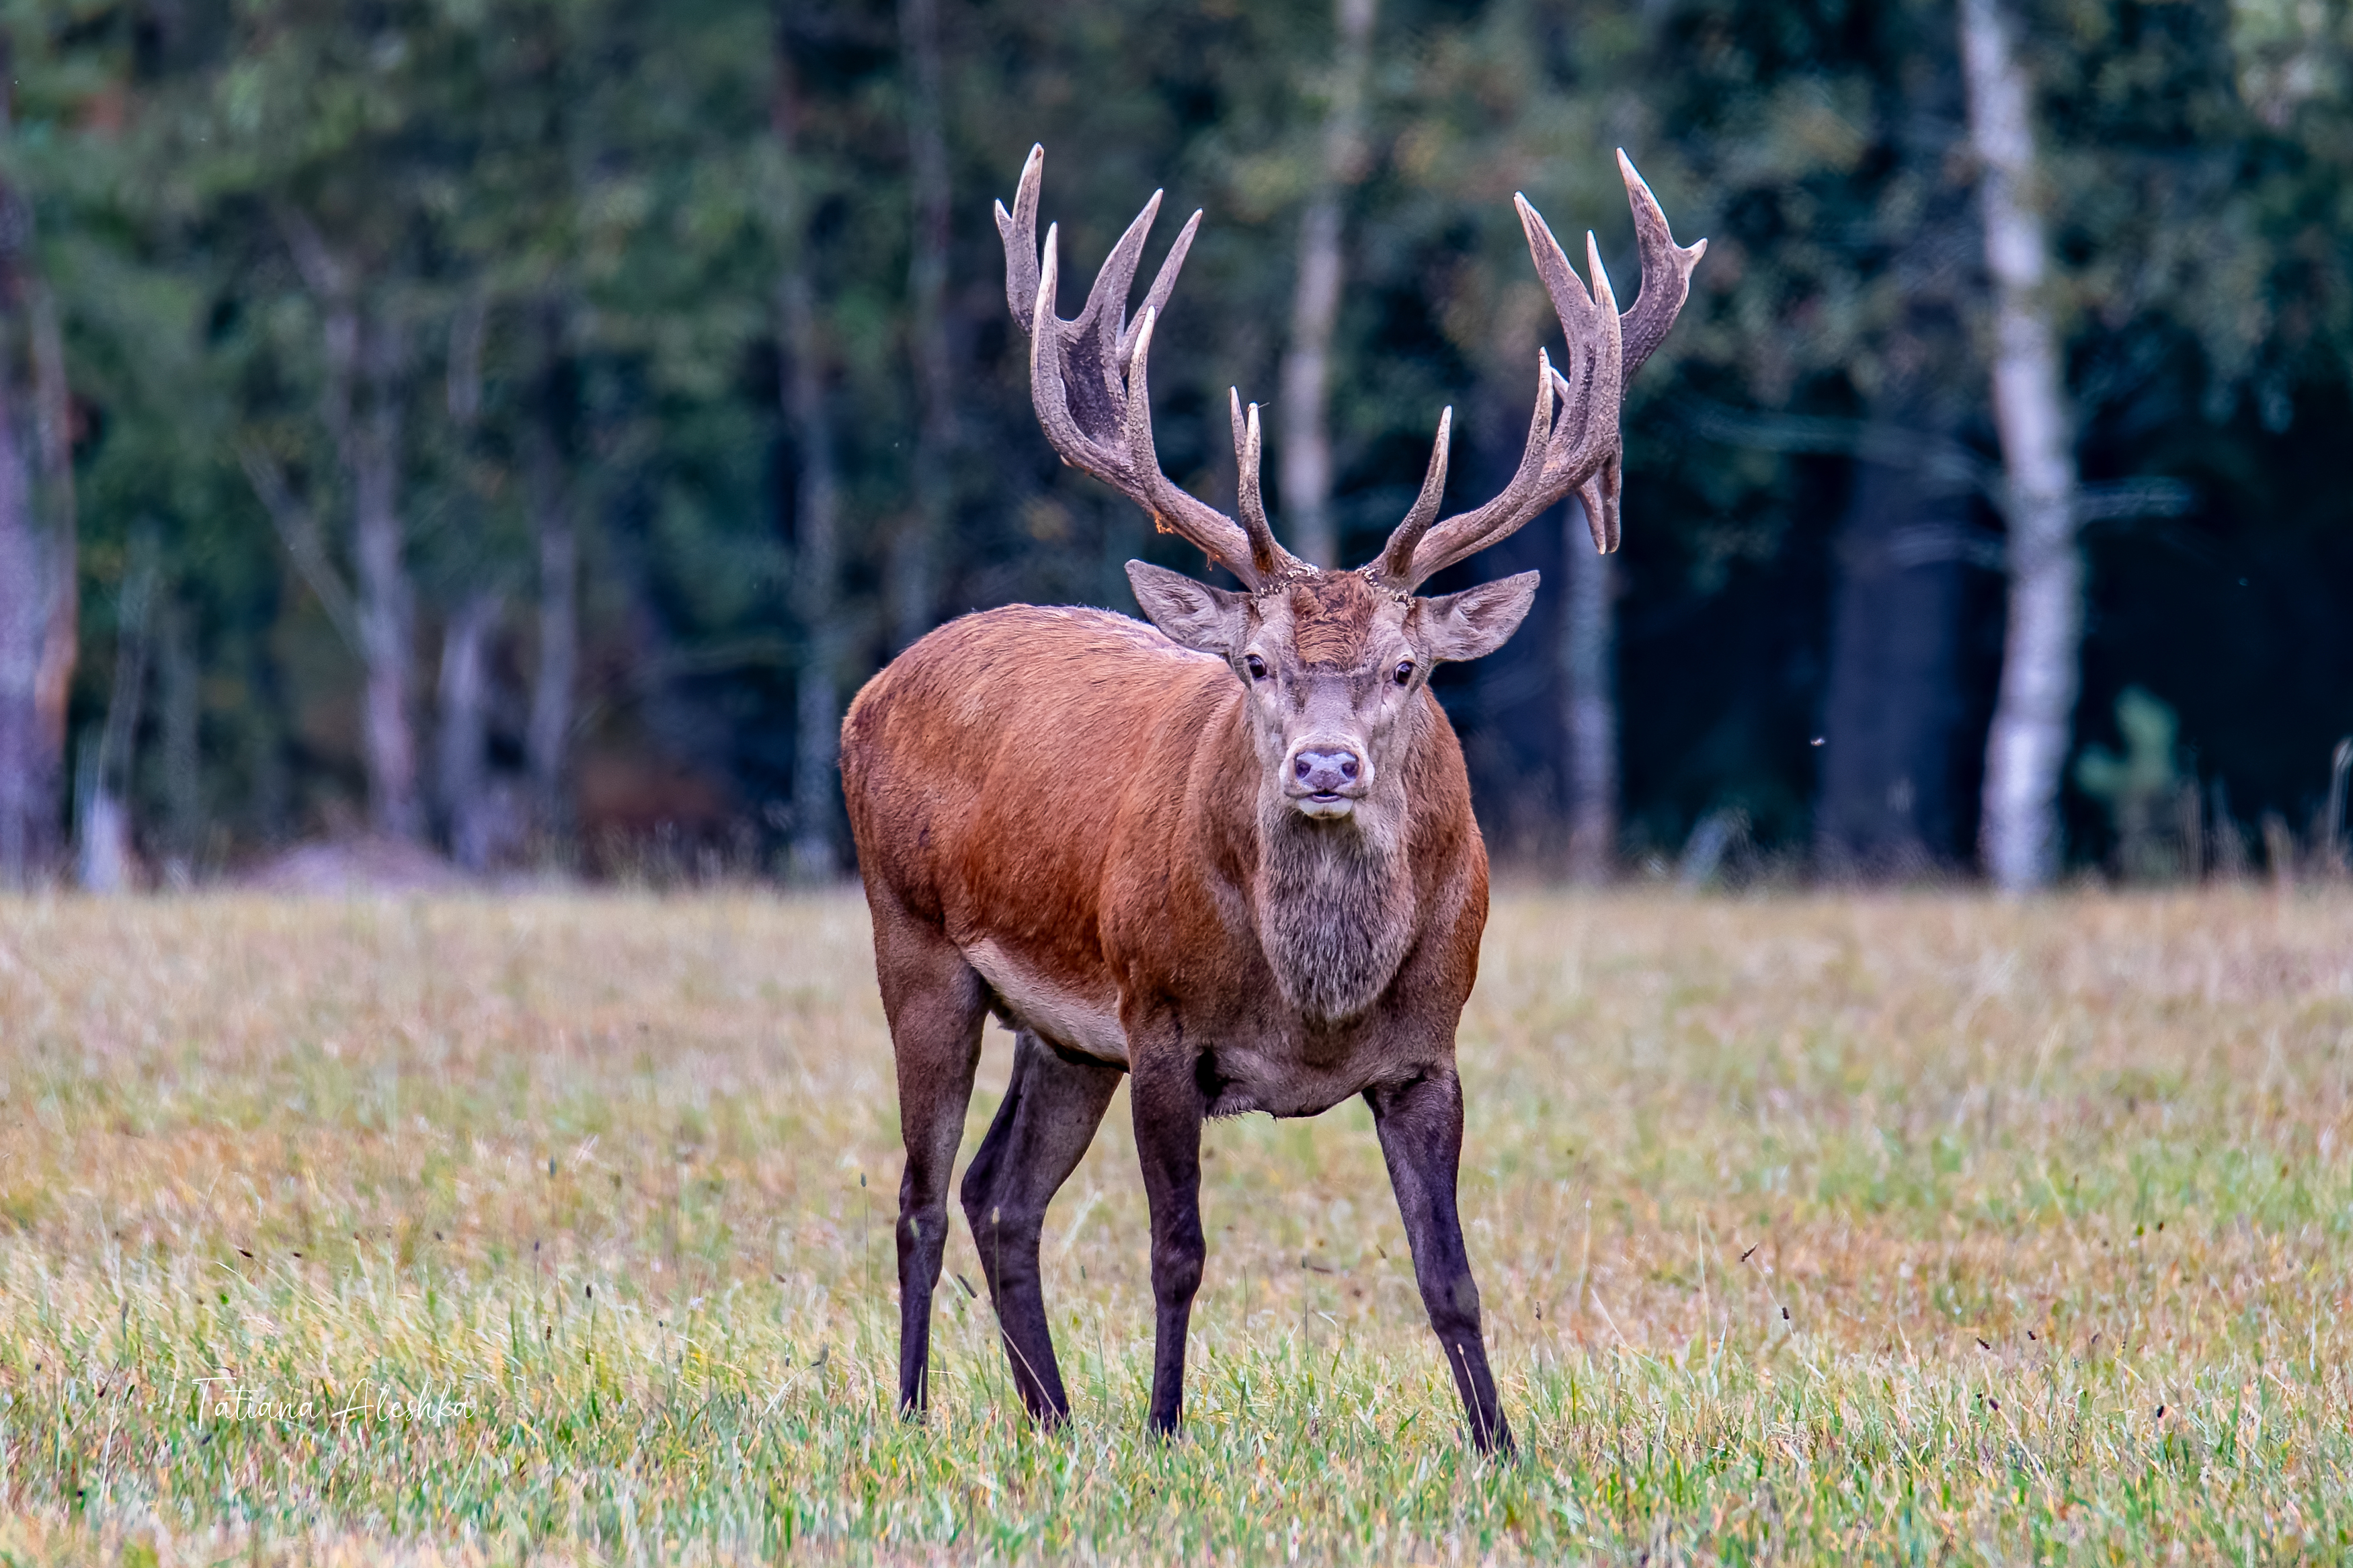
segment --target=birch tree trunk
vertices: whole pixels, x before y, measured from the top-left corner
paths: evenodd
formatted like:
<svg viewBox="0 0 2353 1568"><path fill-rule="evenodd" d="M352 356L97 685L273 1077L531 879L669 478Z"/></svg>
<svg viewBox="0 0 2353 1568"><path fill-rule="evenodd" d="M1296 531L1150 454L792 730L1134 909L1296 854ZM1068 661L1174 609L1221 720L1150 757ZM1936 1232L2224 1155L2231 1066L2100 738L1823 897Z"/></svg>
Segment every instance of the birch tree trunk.
<svg viewBox="0 0 2353 1568"><path fill-rule="evenodd" d="M133 871L132 826L127 799L135 773L136 745L145 691L150 639L149 627L157 576L155 540L144 527L133 534L116 605L116 655L109 701L93 752L85 738L77 788L76 879L84 890L103 896L130 891Z"/></svg>
<svg viewBox="0 0 2353 1568"><path fill-rule="evenodd" d="M562 432L565 412L559 401L568 387L563 363L564 327L557 306L546 306L542 324L543 347L535 406L525 435L525 489L538 553L538 654L526 733L526 755L541 832L565 835L572 826L565 787L577 665L578 545L573 499L563 463Z"/></svg>
<svg viewBox="0 0 2353 1568"><path fill-rule="evenodd" d="M1616 557L1595 551L1582 505L1573 498L1561 508L1567 566L1559 648L1562 726L1567 743L1568 840L1567 872L1572 882L1587 885L1605 884L1614 875L1620 784L1615 658Z"/></svg>
<svg viewBox="0 0 2353 1568"><path fill-rule="evenodd" d="M321 415L334 443L350 492L357 592L352 616L364 669L363 749L368 778L371 825L382 835L414 841L426 834L410 701L415 686L414 603L405 561L405 532L398 508L406 344L388 307L364 312L353 267L332 252L308 216L286 207L277 216L298 268L321 310L326 372Z"/></svg>
<svg viewBox="0 0 2353 1568"><path fill-rule="evenodd" d="M952 358L944 303L949 265L951 194L943 123L944 88L937 0L901 0L899 15L907 79L912 216L912 247L909 283L912 308L911 347L919 405L913 466L914 510L892 543L887 590L890 646L895 653L931 629L939 594L939 557L952 521L956 429Z"/></svg>
<svg viewBox="0 0 2353 1568"><path fill-rule="evenodd" d="M420 840L425 832L411 707L414 680L414 600L404 560L405 532L397 507L402 414L399 388L406 353L397 325L379 318L366 329L361 356L367 406L353 423L346 460L352 487L359 624L366 669L364 727L373 823L377 831L394 838Z"/></svg>
<svg viewBox="0 0 2353 1568"><path fill-rule="evenodd" d="M1335 0L1337 47L1318 179L1303 215L1290 344L1281 370L1281 492L1292 549L1318 567L1338 566L1339 539L1329 504L1335 469L1329 427L1329 359L1343 284L1342 202L1345 187L1361 177L1365 160L1364 102L1370 64L1370 44L1376 16L1376 0Z"/></svg>
<svg viewBox="0 0 2353 1568"><path fill-rule="evenodd" d="M167 884L177 886L190 880L202 847L204 826L201 768L201 672L197 653L194 607L183 597L172 595L161 605L156 649L167 856L164 872Z"/></svg>
<svg viewBox="0 0 2353 1568"><path fill-rule="evenodd" d="M789 61L785 58L780 29L774 126L786 183L778 219L785 258L776 289L783 413L797 458L791 570L791 602L803 640L797 681L792 826L788 854L790 873L798 881L828 881L839 875L839 755L840 713L839 667L846 649L839 599L839 495L814 285L809 274L807 227L792 144L793 108Z"/></svg>
<svg viewBox="0 0 2353 1568"><path fill-rule="evenodd" d="M53 872L60 848L67 704L78 650L78 567L76 515L70 458L69 405L56 304L28 257L31 215L13 192L0 188L0 222L8 233L9 253L0 257L0 887L23 887Z"/></svg>
<svg viewBox="0 0 2353 1568"><path fill-rule="evenodd" d="M2010 582L2008 622L1998 703L1988 742L1979 848L1985 868L1999 889L2013 894L2045 885L2057 874L2061 847L2057 799L2078 686L2082 572L2074 529L2075 469L2053 325L2043 290L2049 255L2036 195L2029 85L2014 49L2010 21L1996 0L1961 0L1960 17L1969 129L1977 161L1987 260L1998 294L1992 397L2007 476Z"/></svg>
<svg viewBox="0 0 2353 1568"><path fill-rule="evenodd" d="M470 871L486 870L492 854L491 829L488 817L487 709L489 693L486 652L504 605L498 595L485 592L470 595L445 627L438 690L438 741L436 781L452 858Z"/></svg>
<svg viewBox="0 0 2353 1568"><path fill-rule="evenodd" d="M504 607L501 594L476 588L445 618L436 701L435 802L448 854L461 866L471 871L486 870L493 855L488 710L491 698L488 650ZM446 375L447 439L461 468L459 527L478 536L482 530L485 499L476 466L482 394L482 363L489 318L489 291L478 282L459 301L448 322Z"/></svg>

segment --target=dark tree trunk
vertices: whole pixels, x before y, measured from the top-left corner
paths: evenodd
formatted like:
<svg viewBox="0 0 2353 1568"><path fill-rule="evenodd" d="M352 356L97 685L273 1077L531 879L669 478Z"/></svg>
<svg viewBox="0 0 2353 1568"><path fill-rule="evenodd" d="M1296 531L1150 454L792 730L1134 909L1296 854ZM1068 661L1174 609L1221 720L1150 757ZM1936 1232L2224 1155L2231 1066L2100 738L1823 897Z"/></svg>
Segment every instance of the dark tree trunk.
<svg viewBox="0 0 2353 1568"><path fill-rule="evenodd" d="M1903 303L1877 346L1878 374L1834 555L1829 670L1822 711L1814 848L1819 870L1835 879L1903 879L1951 865L1959 847L1955 778L1959 748L1961 638L1974 478L1959 444L1967 406L1951 389L1968 384L1970 353L1966 324L1970 205L1953 154L1961 111L1960 76L1947 51L1915 49L1888 102L1899 160L1890 185L1916 209L1893 251L1890 281Z"/></svg>
<svg viewBox="0 0 2353 1568"><path fill-rule="evenodd" d="M818 313L808 257L807 216L793 146L792 76L780 29L774 126L786 172L784 210L777 215L784 258L777 289L782 413L796 460L790 595L803 646L797 680L790 868L797 880L828 881L839 873L840 792L839 779L841 667L848 652L840 591L839 496Z"/></svg>
<svg viewBox="0 0 2353 1568"><path fill-rule="evenodd" d="M838 873L839 668L844 651L839 591L838 487L833 467L822 372L816 351L815 310L807 278L796 269L786 278L779 291L785 334L794 352L786 388L787 415L798 458L792 563L793 601L804 645L797 682L797 741L794 758L792 866L797 879L828 880Z"/></svg>
<svg viewBox="0 0 2353 1568"><path fill-rule="evenodd" d="M1959 714L1956 689L1963 567L1957 547L1968 525L1968 497L1914 461L1858 459L1854 486L1835 552L1836 584L1829 677L1823 718L1815 853L1823 873L1838 877L1899 878L1949 863L1956 843L1951 782ZM1932 422L1929 430L1891 428L1871 449L1916 447L1921 435L1950 441Z"/></svg>
<svg viewBox="0 0 2353 1568"><path fill-rule="evenodd" d="M0 188L0 226L9 236L7 255L0 256L0 887L20 887L53 874L61 849L66 706L78 649L78 561L67 391L61 336L53 301L29 257L30 216L12 192Z"/></svg>
<svg viewBox="0 0 2353 1568"><path fill-rule="evenodd" d="M931 629L939 595L940 559L953 518L957 428L953 363L945 306L950 246L951 194L943 117L944 83L937 0L900 0L900 23L908 84L908 125L913 233L909 284L912 308L911 348L919 408L913 479L914 507L892 542L887 589L890 646L895 653Z"/></svg>

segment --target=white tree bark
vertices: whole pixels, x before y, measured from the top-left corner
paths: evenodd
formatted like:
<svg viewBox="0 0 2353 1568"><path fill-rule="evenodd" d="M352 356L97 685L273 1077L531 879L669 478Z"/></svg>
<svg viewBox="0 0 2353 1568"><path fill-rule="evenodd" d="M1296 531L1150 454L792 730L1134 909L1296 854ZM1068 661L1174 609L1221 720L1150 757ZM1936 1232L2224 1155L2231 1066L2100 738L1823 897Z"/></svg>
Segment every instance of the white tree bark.
<svg viewBox="0 0 2353 1568"><path fill-rule="evenodd" d="M2037 198L2029 86L1999 0L1960 0L1960 24L1971 140L1977 158L1987 260L1998 297L1991 392L2007 478L2010 584L2008 622L1997 711L1989 735L1979 851L1988 874L2001 890L2014 894L2045 885L2056 875L2061 857L2058 795L2078 688L2082 572L2075 534L2076 472L2055 334L2044 289L2049 254Z"/></svg>
<svg viewBox="0 0 2353 1568"><path fill-rule="evenodd" d="M1572 882L1591 885L1608 882L1614 873L1620 793L1619 726L1616 687L1614 603L1617 557L1595 551L1582 505L1572 497L1561 510L1567 564L1559 648L1562 720L1567 743L1568 831L1567 873Z"/></svg>
<svg viewBox="0 0 2353 1568"><path fill-rule="evenodd" d="M527 756L541 826L549 832L563 832L568 825L565 788L577 661L577 611L578 546L570 511L560 500L562 479L551 477L543 482L533 506L539 554L538 656L528 722Z"/></svg>
<svg viewBox="0 0 2353 1568"><path fill-rule="evenodd" d="M401 383L406 360L402 335L396 323L380 319L363 331L362 369L368 406L353 424L345 448L352 488L360 632L366 668L363 735L369 773L371 815L375 830L392 837L419 840L425 830L411 704L415 686L414 595L405 563L405 530L398 508L402 424Z"/></svg>
<svg viewBox="0 0 2353 1568"><path fill-rule="evenodd" d="M479 587L467 595L445 620L437 693L434 794L443 835L451 857L469 870L486 870L496 847L488 751L491 679L488 653L504 608L501 594ZM482 384L481 368L489 320L489 291L480 282L460 300L448 323L446 387L450 446L469 467L478 441ZM464 486L472 521L480 525L482 498L479 484L469 478Z"/></svg>
<svg viewBox="0 0 2353 1568"><path fill-rule="evenodd" d="M426 832L410 700L415 688L414 595L405 563L405 527L398 509L406 363L406 337L391 306L380 300L373 315L361 308L357 271L333 252L307 216L289 207L277 215L290 252L321 311L326 371L321 416L334 442L350 491L356 586L351 616L364 671L362 733L373 827L387 837L419 841ZM278 516L259 464L248 455L247 468Z"/></svg>
<svg viewBox="0 0 2353 1568"><path fill-rule="evenodd" d="M204 828L201 765L202 702L195 607L174 595L162 605L156 642L161 751L165 812L165 881L179 886L190 879L203 847Z"/></svg>
<svg viewBox="0 0 2353 1568"><path fill-rule="evenodd" d="M437 792L452 857L468 870L483 871L491 858L493 830L488 804L488 707L490 696L489 645L503 610L502 599L495 593L482 592L470 595L445 626L438 689Z"/></svg>
<svg viewBox="0 0 2353 1568"><path fill-rule="evenodd" d="M1334 468L1328 418L1330 353L1343 285L1341 205L1345 188L1361 176L1364 159L1364 107L1377 0L1335 0L1337 47L1319 176L1303 216L1290 345L1281 372L1281 493L1293 550L1318 567L1338 566L1338 531L1329 506Z"/></svg>
<svg viewBox="0 0 2353 1568"><path fill-rule="evenodd" d="M150 622L157 574L155 541L152 532L143 529L133 534L116 607L116 658L109 700L95 749L82 751L77 791L76 878L84 891L109 896L130 891L134 879L132 832L127 800L135 773L136 746L146 686Z"/></svg>
<svg viewBox="0 0 2353 1568"><path fill-rule="evenodd" d="M556 307L550 305L543 324L544 350L536 408L525 436L526 489L538 552L538 654L526 733L526 758L535 798L539 830L552 836L565 834L570 825L565 789L577 664L578 542L572 499L558 446L556 398L563 333Z"/></svg>

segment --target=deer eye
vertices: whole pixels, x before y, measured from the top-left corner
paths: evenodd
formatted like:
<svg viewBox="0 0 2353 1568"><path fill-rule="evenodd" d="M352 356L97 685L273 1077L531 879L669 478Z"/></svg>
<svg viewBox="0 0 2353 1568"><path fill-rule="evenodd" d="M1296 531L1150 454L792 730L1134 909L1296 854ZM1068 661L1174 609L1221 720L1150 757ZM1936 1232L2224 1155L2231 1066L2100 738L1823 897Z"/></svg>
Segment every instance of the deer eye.
<svg viewBox="0 0 2353 1568"><path fill-rule="evenodd" d="M1267 679L1268 671L1263 660L1256 654L1246 654L1244 659L1245 668L1252 680L1262 680Z"/></svg>
<svg viewBox="0 0 2353 1568"><path fill-rule="evenodd" d="M1401 687L1409 683L1416 668L1411 660L1402 660L1396 667L1393 672L1393 680Z"/></svg>

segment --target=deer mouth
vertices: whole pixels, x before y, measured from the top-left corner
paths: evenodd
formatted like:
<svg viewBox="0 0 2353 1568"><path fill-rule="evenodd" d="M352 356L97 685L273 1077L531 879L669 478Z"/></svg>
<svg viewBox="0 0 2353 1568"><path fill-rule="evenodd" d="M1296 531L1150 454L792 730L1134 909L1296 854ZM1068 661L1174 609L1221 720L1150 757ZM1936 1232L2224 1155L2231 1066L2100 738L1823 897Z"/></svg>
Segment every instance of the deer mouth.
<svg viewBox="0 0 2353 1568"><path fill-rule="evenodd" d="M1293 807L1302 815L1314 819L1335 819L1352 816L1356 802L1350 795L1335 791L1324 791L1293 795L1292 799Z"/></svg>

